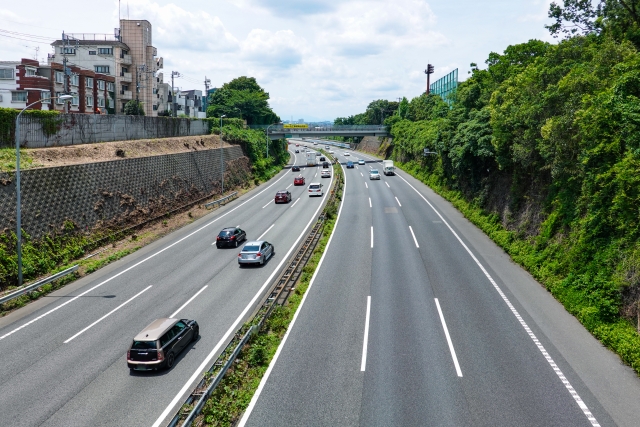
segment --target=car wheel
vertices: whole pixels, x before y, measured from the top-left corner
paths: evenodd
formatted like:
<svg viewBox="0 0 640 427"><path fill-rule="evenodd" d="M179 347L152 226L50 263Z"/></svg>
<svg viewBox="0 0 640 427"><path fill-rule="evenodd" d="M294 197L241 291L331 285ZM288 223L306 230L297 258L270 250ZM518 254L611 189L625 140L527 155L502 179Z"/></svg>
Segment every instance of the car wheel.
<svg viewBox="0 0 640 427"><path fill-rule="evenodd" d="M194 331L192 339L193 342L197 341L199 334L199 328L195 328Z"/></svg>
<svg viewBox="0 0 640 427"><path fill-rule="evenodd" d="M175 356L173 352L170 352L167 357L166 363L166 367L167 369L171 369L173 367L175 360Z"/></svg>

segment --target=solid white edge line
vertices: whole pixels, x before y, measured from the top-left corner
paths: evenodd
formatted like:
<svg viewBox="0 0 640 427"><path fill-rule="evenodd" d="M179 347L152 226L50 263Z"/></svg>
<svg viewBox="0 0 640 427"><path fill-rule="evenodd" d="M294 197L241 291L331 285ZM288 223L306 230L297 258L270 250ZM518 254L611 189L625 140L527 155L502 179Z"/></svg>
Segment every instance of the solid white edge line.
<svg viewBox="0 0 640 427"><path fill-rule="evenodd" d="M313 285L322 265L331 243L339 222L346 193L347 180L345 171L343 166L341 165L343 172L344 179L343 196L340 207L332 233L328 240L323 254L320 259L317 267L309 283L309 285L291 322L287 330L262 379L240 421L237 427L244 427L250 416L272 371L287 340L290 333L294 326L300 312Z"/></svg>
<svg viewBox="0 0 640 427"><path fill-rule="evenodd" d="M395 197L396 200L399 206L402 207L402 206L397 197Z"/></svg>
<svg viewBox="0 0 640 427"><path fill-rule="evenodd" d="M256 240L261 240L263 236L275 226L275 223L271 225L264 233L259 236Z"/></svg>
<svg viewBox="0 0 640 427"><path fill-rule="evenodd" d="M301 199L299 198L290 206L293 207L294 207L296 203Z"/></svg>
<svg viewBox="0 0 640 427"><path fill-rule="evenodd" d="M373 248L374 243L374 239L373 226L371 226L371 248Z"/></svg>
<svg viewBox="0 0 640 427"><path fill-rule="evenodd" d="M426 198L411 184L401 176L396 173L396 175L414 190L431 208L440 218L475 262L487 278L511 311L542 354L573 398L593 427L600 427L600 425L589 409L562 372L541 343L513 305L485 268L444 218Z"/></svg>
<svg viewBox="0 0 640 427"><path fill-rule="evenodd" d="M68 343L97 324L127 304L133 300L152 287L152 285L150 285L120 305L103 316L65 341L64 342L65 344Z"/></svg>
<svg viewBox="0 0 640 427"><path fill-rule="evenodd" d="M460 367L450 335L439 303L438 298L435 298L435 302L444 331L445 335L449 348L455 367L458 377L463 377Z"/></svg>
<svg viewBox="0 0 640 427"><path fill-rule="evenodd" d="M413 230L411 226L409 226L410 231L413 237L416 247L419 248L419 245Z"/></svg>
<svg viewBox="0 0 640 427"><path fill-rule="evenodd" d="M181 311L191 302L201 293L209 286L207 285L206 285L202 288L186 302L177 310L168 317L173 318Z"/></svg>
<svg viewBox="0 0 640 427"><path fill-rule="evenodd" d="M182 397L201 374L214 356L230 336L235 333L239 325L247 314L253 307L257 300L263 296L265 290L269 285L282 266L288 259L292 252L296 247L313 221L317 221L317 215L322 206L322 202L318 207L301 233L281 261L251 300L215 346L177 394L176 395L151 427L159 427L172 410L178 403Z"/></svg>
<svg viewBox="0 0 640 427"><path fill-rule="evenodd" d="M262 209L263 209L272 204L273 202L274 204L273 200L270 200L267 204L262 207Z"/></svg>
<svg viewBox="0 0 640 427"><path fill-rule="evenodd" d="M370 197L369 196L369 201L370 209L372 206L372 202Z"/></svg>
<svg viewBox="0 0 640 427"><path fill-rule="evenodd" d="M363 344L363 348L361 364L361 372L365 372L367 355L368 343L369 326L370 320L370 314L371 296L367 296L367 301L366 313L365 322L364 337Z"/></svg>
<svg viewBox="0 0 640 427"><path fill-rule="evenodd" d="M169 249L213 224L241 207L257 197L261 194L266 191L287 176L286 172L283 176L267 187L241 204L221 215L199 228L175 242L118 273L74 297L68 300L56 307L48 311L20 326L0 337L1 340L30 325L43 318L92 291L98 288L125 273L129 271Z"/></svg>

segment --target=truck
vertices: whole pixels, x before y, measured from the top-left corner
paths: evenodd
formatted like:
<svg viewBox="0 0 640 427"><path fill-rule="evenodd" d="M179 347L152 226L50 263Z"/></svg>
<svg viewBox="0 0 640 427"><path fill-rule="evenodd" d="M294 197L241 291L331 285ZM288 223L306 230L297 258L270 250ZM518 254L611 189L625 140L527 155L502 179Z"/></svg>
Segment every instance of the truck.
<svg viewBox="0 0 640 427"><path fill-rule="evenodd" d="M384 175L395 175L395 168L392 160L383 160L383 171Z"/></svg>
<svg viewBox="0 0 640 427"><path fill-rule="evenodd" d="M316 154L314 151L310 151L310 150L306 152L307 166L315 166L317 165Z"/></svg>

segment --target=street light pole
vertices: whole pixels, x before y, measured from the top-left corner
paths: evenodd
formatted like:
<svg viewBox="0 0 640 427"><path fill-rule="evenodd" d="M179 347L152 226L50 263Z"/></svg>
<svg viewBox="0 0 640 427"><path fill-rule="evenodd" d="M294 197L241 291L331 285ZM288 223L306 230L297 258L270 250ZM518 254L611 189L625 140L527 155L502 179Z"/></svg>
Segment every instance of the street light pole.
<svg viewBox="0 0 640 427"><path fill-rule="evenodd" d="M220 116L220 131L221 151L221 195L225 194L224 193L224 167L223 150L222 129L222 118L227 117L224 114Z"/></svg>
<svg viewBox="0 0 640 427"><path fill-rule="evenodd" d="M19 120L22 113L28 108L43 101L42 99L25 106L22 110L16 117L15 132L16 158L16 226L17 248L18 274L18 286L22 286L23 281L22 262L22 249L21 240L22 236L21 229L21 199L20 176L20 131ZM59 99L68 100L74 98L70 95L62 95L58 97L48 98L49 101L59 98Z"/></svg>

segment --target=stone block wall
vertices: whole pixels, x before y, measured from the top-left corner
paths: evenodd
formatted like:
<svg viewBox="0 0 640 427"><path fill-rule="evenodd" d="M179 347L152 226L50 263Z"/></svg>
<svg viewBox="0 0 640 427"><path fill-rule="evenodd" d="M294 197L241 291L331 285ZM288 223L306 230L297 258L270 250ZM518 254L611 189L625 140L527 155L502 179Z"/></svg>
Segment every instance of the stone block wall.
<svg viewBox="0 0 640 427"><path fill-rule="evenodd" d="M54 232L89 231L97 227L107 227L120 228L136 224L205 196L220 193L221 153L224 149L225 173L225 188L245 182L249 179L251 171L249 162L238 145L221 149L203 150L183 153L56 167L26 170L21 173L22 215L23 230L35 239ZM12 174L0 173L0 231L15 230L16 203L15 180Z"/></svg>

